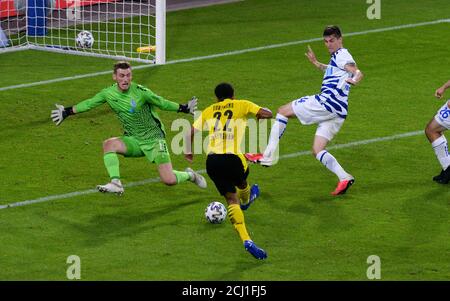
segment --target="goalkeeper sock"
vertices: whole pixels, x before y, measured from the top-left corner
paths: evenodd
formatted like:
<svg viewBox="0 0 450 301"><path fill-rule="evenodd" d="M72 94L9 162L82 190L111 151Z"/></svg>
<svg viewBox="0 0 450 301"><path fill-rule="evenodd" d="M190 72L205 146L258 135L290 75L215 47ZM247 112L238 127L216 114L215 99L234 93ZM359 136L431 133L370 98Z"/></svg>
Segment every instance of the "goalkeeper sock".
<svg viewBox="0 0 450 301"><path fill-rule="evenodd" d="M177 180L177 184L184 182L191 180L189 179L191 178L189 173L188 172L184 172L175 170L173 170L173 172L175 175Z"/></svg>
<svg viewBox="0 0 450 301"><path fill-rule="evenodd" d="M247 182L247 186L243 189L238 188L240 187L236 187L238 196L239 200L240 198L240 203L244 205L248 204L248 203L250 199L250 186Z"/></svg>
<svg viewBox="0 0 450 301"><path fill-rule="evenodd" d="M116 153L114 152L108 152L104 154L104 163L109 175L111 179L120 179L119 163L119 159Z"/></svg>
<svg viewBox="0 0 450 301"><path fill-rule="evenodd" d="M228 206L228 216L231 222L238 233L242 241L251 240L246 228L244 219L244 215L240 207L240 205L236 204L232 204Z"/></svg>
<svg viewBox="0 0 450 301"><path fill-rule="evenodd" d="M269 142L264 153L264 157L269 158L275 159L273 156L281 138L287 126L288 121L288 117L286 117L280 114L277 114L276 117L275 122L272 127L271 130L269 138Z"/></svg>
<svg viewBox="0 0 450 301"><path fill-rule="evenodd" d="M317 154L316 159L320 161L324 166L337 175L340 181L348 179L351 177L341 166L335 158L335 157L325 150L323 150Z"/></svg>
<svg viewBox="0 0 450 301"><path fill-rule="evenodd" d="M448 151L448 146L447 141L444 135L443 135L431 143L432 146L437 158L441 165L443 170L446 170L447 168L450 164L450 157Z"/></svg>

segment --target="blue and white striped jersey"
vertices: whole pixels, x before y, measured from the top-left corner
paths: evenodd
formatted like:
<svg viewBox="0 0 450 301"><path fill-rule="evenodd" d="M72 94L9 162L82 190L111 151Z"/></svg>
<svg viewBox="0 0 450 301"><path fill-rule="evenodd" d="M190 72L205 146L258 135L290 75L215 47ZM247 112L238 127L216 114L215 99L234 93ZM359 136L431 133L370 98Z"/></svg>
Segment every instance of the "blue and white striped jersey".
<svg viewBox="0 0 450 301"><path fill-rule="evenodd" d="M345 80L353 75L344 69L345 64L356 63L346 48L341 48L332 54L331 59L325 72L323 80L320 94L315 95L315 98L330 112L335 113L340 117L345 119L348 112L348 97L350 89L350 85Z"/></svg>

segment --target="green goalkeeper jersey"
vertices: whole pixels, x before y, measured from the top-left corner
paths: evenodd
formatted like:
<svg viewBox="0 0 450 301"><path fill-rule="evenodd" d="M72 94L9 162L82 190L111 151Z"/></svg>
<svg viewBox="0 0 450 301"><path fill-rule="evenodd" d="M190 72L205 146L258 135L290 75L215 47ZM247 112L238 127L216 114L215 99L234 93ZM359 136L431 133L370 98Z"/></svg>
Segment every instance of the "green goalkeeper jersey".
<svg viewBox="0 0 450 301"><path fill-rule="evenodd" d="M117 115L123 126L125 136L132 136L143 142L153 141L159 139L164 139L166 134L164 126L160 120L155 108L156 107L162 110L169 111L178 111L179 104L165 99L157 95L147 88L132 82L128 90L125 92L120 91L116 84L104 89L93 97L83 101L75 105L76 114L88 111L106 102L107 102L112 109Z"/></svg>

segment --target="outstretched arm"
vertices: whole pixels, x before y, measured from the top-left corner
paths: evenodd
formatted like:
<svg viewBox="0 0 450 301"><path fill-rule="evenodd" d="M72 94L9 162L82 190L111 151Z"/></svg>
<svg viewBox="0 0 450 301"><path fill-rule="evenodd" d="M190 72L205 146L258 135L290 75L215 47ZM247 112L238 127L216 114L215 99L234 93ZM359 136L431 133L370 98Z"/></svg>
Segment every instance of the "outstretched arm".
<svg viewBox="0 0 450 301"><path fill-rule="evenodd" d="M93 97L89 99L83 101L73 106L69 107L65 107L55 103L56 109L51 111L51 117L53 121L57 126L61 124L68 116L73 115L79 113L85 112L100 105L106 101L103 96L102 91Z"/></svg>
<svg viewBox="0 0 450 301"><path fill-rule="evenodd" d="M194 95L186 104L179 104L175 102L166 99L158 95L147 89L146 90L146 94L148 101L162 110L169 111L174 111L192 114L192 116L197 108L197 104L198 100Z"/></svg>
<svg viewBox="0 0 450 301"><path fill-rule="evenodd" d="M350 64L346 64L344 67L345 70L353 75L353 77L351 78L346 79L346 82L353 85L357 85L362 79L364 75L363 74L357 67L355 63L348 63Z"/></svg>
<svg viewBox="0 0 450 301"><path fill-rule="evenodd" d="M51 113L51 117L53 121L57 126L66 118L71 115L72 115L76 114L76 110L75 112L74 107L66 107L66 108L63 106L55 103L56 109L52 110Z"/></svg>
<svg viewBox="0 0 450 301"><path fill-rule="evenodd" d="M328 65L321 63L318 61L313 51L309 45L308 46L308 52L306 53L305 54L309 61L315 66L319 69L323 71L325 71L328 67Z"/></svg>
<svg viewBox="0 0 450 301"><path fill-rule="evenodd" d="M188 113L194 115L194 113L197 109L197 106L198 100L196 96L193 96L189 102L185 104L180 104L179 107L178 112Z"/></svg>
<svg viewBox="0 0 450 301"><path fill-rule="evenodd" d="M448 81L443 85L435 91L435 96L440 99L441 99L446 89L448 89L450 86L450 80Z"/></svg>

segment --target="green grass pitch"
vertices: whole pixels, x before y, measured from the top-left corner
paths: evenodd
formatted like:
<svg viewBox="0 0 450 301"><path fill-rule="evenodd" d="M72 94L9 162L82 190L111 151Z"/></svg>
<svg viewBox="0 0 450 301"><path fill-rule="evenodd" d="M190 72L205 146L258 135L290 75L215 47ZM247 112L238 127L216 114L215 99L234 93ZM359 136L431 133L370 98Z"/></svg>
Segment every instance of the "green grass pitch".
<svg viewBox="0 0 450 301"><path fill-rule="evenodd" d="M345 196L331 197L337 179L310 155L285 158L272 168L251 167L249 181L260 185L263 194L245 214L247 226L254 241L269 253L267 261L257 261L245 251L230 222L217 225L208 224L203 215L206 205L215 199L223 202L210 179L205 192L190 184L167 187L160 183L151 183L127 188L123 197L92 193L0 210L0 280L65 280L69 254L81 257L81 280L367 280L368 256L377 255L381 258L381 280L450 280L450 187L437 184L430 179L441 169L424 134L417 133L410 136L339 148L331 151L344 167L356 177L356 183ZM363 33L370 30L450 18L447 0L409 1L383 1L379 21L366 18L367 1L353 0L327 1L247 0L235 3L167 13L168 61L322 37L324 25L337 24L343 29L345 47L349 49L366 77L360 85L352 89L349 100L349 117L331 146L423 130L442 103L433 97L435 89L449 79L450 23L439 23L379 32ZM119 122L107 106L68 119L58 128L51 122L50 111L56 103L71 105L89 97L112 82L110 74L1 91L0 205L88 190L109 180L102 159L102 140L122 134ZM318 93L323 75L309 63L304 54L308 45L304 43L227 56L135 70L133 79L169 99L185 103L193 94L200 98L200 110L214 101L213 90L217 82L226 81L233 83L238 98L249 99L275 112L278 106L300 97ZM0 88L112 69L113 60L29 51L1 54L0 63ZM292 118L280 145L281 155L310 150L315 126L305 127ZM129 183L157 177L156 167L144 159L120 159L123 182ZM322 41L309 43L322 63L330 59ZM168 141L178 133L170 131L171 122L180 116L175 113L161 112L162 119L168 130ZM175 169L183 169L189 165L181 155L172 155ZM192 167L197 170L205 169L205 155L198 155ZM359 35L344 35L362 31Z"/></svg>

